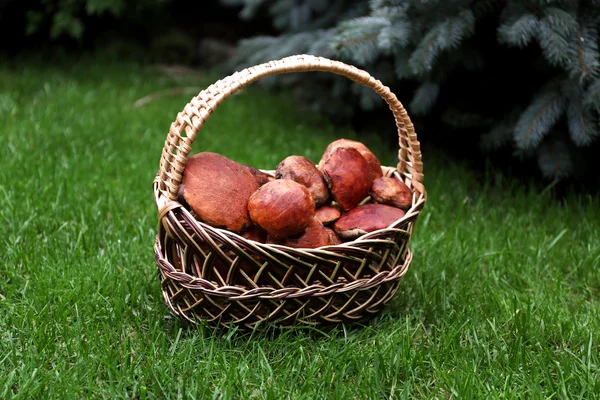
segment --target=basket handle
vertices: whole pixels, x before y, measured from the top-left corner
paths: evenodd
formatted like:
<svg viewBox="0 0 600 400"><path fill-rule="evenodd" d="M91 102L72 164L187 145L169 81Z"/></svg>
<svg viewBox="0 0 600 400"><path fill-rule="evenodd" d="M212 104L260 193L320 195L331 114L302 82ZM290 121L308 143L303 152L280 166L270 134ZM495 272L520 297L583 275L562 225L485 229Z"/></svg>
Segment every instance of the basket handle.
<svg viewBox="0 0 600 400"><path fill-rule="evenodd" d="M317 71L331 72L346 77L355 82L372 89L382 97L390 107L395 119L399 137L398 170L409 178L409 184L421 194L425 194L423 183L423 168L420 147L413 125L403 106L390 89L364 71L341 62L309 55L296 55L258 65L244 69L216 82L201 92L188 103L172 124L164 146L160 162L160 181L165 185L160 188L166 191L170 201L175 201L182 181L183 173L191 147L199 130L219 104L240 89L263 77L283 73Z"/></svg>

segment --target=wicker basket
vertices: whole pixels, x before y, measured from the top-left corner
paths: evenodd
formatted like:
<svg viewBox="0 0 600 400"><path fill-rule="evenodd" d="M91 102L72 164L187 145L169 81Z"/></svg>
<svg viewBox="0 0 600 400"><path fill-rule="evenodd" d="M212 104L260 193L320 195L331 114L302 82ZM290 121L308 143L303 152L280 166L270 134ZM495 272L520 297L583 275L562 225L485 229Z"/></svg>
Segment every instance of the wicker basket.
<svg viewBox="0 0 600 400"><path fill-rule="evenodd" d="M426 193L424 188L420 147L411 121L402 105L387 87L364 71L337 61L306 55L298 55L252 67L236 73L211 85L188 103L171 126L162 154L159 171L153 186L160 221L155 246L155 255L165 302L169 309L181 318L214 326L237 326L243 329L254 329L267 326L317 325L321 327L366 320L380 311L396 292L400 281L410 265L412 254L408 246L417 218L425 203ZM404 217L385 229L367 234L352 242L315 249L297 249L247 240L234 233L199 222L176 199L186 161L198 131L221 102L241 88L265 76L284 72L325 71L344 76L375 91L387 102L394 115L399 136L399 162L396 168L382 167L384 174L404 181L413 191L412 205Z"/></svg>

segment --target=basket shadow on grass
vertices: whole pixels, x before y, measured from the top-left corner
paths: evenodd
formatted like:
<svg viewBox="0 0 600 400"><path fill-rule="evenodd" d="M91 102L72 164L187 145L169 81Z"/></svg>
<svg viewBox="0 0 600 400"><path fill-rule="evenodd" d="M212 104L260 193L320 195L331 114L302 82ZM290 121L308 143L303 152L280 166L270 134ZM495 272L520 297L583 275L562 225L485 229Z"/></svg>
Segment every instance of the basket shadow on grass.
<svg viewBox="0 0 600 400"><path fill-rule="evenodd" d="M168 331L183 331L187 337L200 336L212 340L219 341L224 340L228 341L233 340L242 342L263 341L284 341L289 340L293 342L300 340L307 339L317 342L324 342L334 339L342 339L349 340L374 338L382 332L377 329L387 324L393 324L399 317L406 316L400 312L392 310L384 311L363 323L331 325L322 327L301 325L285 328L270 326L258 327L251 331L243 330L232 324L228 328L221 325L211 326L199 321L195 324L180 319L172 315L165 316L164 328Z"/></svg>

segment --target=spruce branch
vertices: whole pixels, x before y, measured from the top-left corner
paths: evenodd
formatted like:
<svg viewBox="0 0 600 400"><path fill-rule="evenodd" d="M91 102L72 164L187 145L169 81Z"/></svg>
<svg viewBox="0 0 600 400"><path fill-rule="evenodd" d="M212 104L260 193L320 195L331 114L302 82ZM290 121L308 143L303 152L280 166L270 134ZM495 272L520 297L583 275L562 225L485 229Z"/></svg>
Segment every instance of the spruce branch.
<svg viewBox="0 0 600 400"><path fill-rule="evenodd" d="M239 14L240 18L244 20L248 20L254 17L259 8L264 4L266 0L220 0L224 5L229 6L243 6L243 7Z"/></svg>
<svg viewBox="0 0 600 400"><path fill-rule="evenodd" d="M499 4L503 3L503 0L479 0L472 3L471 6L474 13L477 18L482 17L494 11Z"/></svg>
<svg viewBox="0 0 600 400"><path fill-rule="evenodd" d="M241 40L238 46L239 50L238 57L245 65L256 65L267 61L272 58L271 55L271 49L277 48L281 42L285 40L284 36L279 37L265 36L257 36L255 37Z"/></svg>
<svg viewBox="0 0 600 400"><path fill-rule="evenodd" d="M392 25L383 27L377 38L377 44L379 49L386 55L393 54L396 50L405 46L409 43L410 37L410 23L401 20L399 21L395 21Z"/></svg>
<svg viewBox="0 0 600 400"><path fill-rule="evenodd" d="M538 150L538 165L543 174L547 178L563 178L571 174L573 166L569 150L565 142L559 139L552 139L541 144Z"/></svg>
<svg viewBox="0 0 600 400"><path fill-rule="evenodd" d="M273 18L273 24L278 30L289 32L297 32L303 30L311 30L324 28L334 21L334 15L340 15L344 12L345 1L341 0L336 0L327 2L320 0L307 0L300 2L293 0L272 0L267 3L270 4L269 11Z"/></svg>
<svg viewBox="0 0 600 400"><path fill-rule="evenodd" d="M591 77L597 76L600 65L600 58L598 48L599 34L597 24L599 23L597 16L592 17L586 16L581 16L578 20L578 25L576 34L572 36L570 51L571 58L576 61L569 63L569 70L571 78L577 78L581 81L584 81Z"/></svg>
<svg viewBox="0 0 600 400"><path fill-rule="evenodd" d="M544 90L536 96L531 104L521 115L515 127L514 136L515 142L518 149L525 150L537 147L542 140L559 119L564 111L565 105L565 101L558 88L554 87Z"/></svg>
<svg viewBox="0 0 600 400"><path fill-rule="evenodd" d="M409 61L411 53L407 50L400 50L394 58L394 67L396 78L400 80L405 79L412 77L412 73L409 65Z"/></svg>
<svg viewBox="0 0 600 400"><path fill-rule="evenodd" d="M426 34L413 53L409 61L409 66L414 74L418 75L431 70L433 67L433 63L441 51L457 48L464 39L471 36L474 32L475 24L475 17L473 13L470 9L463 9L458 15L446 19L435 26Z"/></svg>
<svg viewBox="0 0 600 400"><path fill-rule="evenodd" d="M322 45L319 39L323 35L329 34L329 32L317 31L308 31L295 34L282 35L277 37L267 36L259 36L241 40L238 47L240 49L238 58L243 64L238 67L245 67L251 65L255 65L296 54L308 53L313 45ZM326 50L320 46L319 49ZM314 54L317 55L325 55L323 54Z"/></svg>
<svg viewBox="0 0 600 400"><path fill-rule="evenodd" d="M594 110L598 114L600 114L600 79L596 79L588 88L584 95L583 106L588 110Z"/></svg>
<svg viewBox="0 0 600 400"><path fill-rule="evenodd" d="M555 7L551 7L545 10L545 15L540 22L538 26L539 28L537 32L538 39L543 54L550 64L556 66L567 66L570 58L568 40L577 31L577 22L573 16L565 11Z"/></svg>
<svg viewBox="0 0 600 400"><path fill-rule="evenodd" d="M581 90L577 90L574 95L570 97L567 109L567 117L570 136L576 146L586 146L591 144L595 137L597 137L599 133L592 113L584 107Z"/></svg>
<svg viewBox="0 0 600 400"><path fill-rule="evenodd" d="M504 122L501 122L492 127L492 129L482 135L480 141L480 145L482 149L487 151L496 150L510 143L512 136L513 130L513 126L510 125Z"/></svg>
<svg viewBox="0 0 600 400"><path fill-rule="evenodd" d="M402 7L407 8L408 6L406 0L369 0L369 5L371 10L376 11L374 10L382 9L390 7Z"/></svg>
<svg viewBox="0 0 600 400"><path fill-rule="evenodd" d="M539 28L539 21L536 16L530 13L526 13L519 16L499 26L497 32L499 42L520 47L524 47L529 44L529 43L538 32Z"/></svg>
<svg viewBox="0 0 600 400"><path fill-rule="evenodd" d="M551 28L565 38L576 32L578 28L575 11L570 12L557 7L549 7L544 10L544 16L542 20L547 22Z"/></svg>
<svg viewBox="0 0 600 400"><path fill-rule="evenodd" d="M480 118L488 127L491 126L491 128L481 136L480 142L480 146L483 150L490 151L499 149L510 144L513 137L515 125L522 113L521 107L515 106L511 111L505 114L503 119L499 122L493 118Z"/></svg>
<svg viewBox="0 0 600 400"><path fill-rule="evenodd" d="M388 18L392 20L399 19L406 19L409 8L409 4L407 2L397 1L370 1L371 16L375 16L384 17Z"/></svg>
<svg viewBox="0 0 600 400"><path fill-rule="evenodd" d="M332 38L331 45L334 50L342 57L350 59L359 64L364 64L372 62L378 56L377 39L383 28L390 26L391 23L389 19L382 17L377 17L367 16L365 17L357 18L341 23L339 29L339 33Z"/></svg>
<svg viewBox="0 0 600 400"><path fill-rule="evenodd" d="M425 82L417 89L411 102L409 106L411 112L415 114L420 116L428 114L431 110L435 103L437 99L439 94L440 88L439 84L431 82Z"/></svg>
<svg viewBox="0 0 600 400"><path fill-rule="evenodd" d="M309 46L307 52L308 54L320 56L329 58L333 56L334 52L330 44L332 38L336 31L335 29L328 29L326 30L318 30L315 34L315 39Z"/></svg>

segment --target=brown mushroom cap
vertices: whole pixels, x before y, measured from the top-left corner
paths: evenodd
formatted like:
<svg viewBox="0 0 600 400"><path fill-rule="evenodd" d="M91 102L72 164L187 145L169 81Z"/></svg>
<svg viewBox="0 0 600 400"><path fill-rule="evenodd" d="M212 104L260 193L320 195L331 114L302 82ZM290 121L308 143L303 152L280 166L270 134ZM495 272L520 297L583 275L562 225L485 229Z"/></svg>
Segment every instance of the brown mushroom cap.
<svg viewBox="0 0 600 400"><path fill-rule="evenodd" d="M371 190L369 194L373 199L375 201L379 203L391 205L405 210L411 207L412 201L412 193L409 187L399 180L391 177L382 177L377 179L373 182Z"/></svg>
<svg viewBox="0 0 600 400"><path fill-rule="evenodd" d="M275 177L260 170L254 167L248 165L242 164L242 166L248 170L254 177L258 185L261 186L273 180L275 180Z"/></svg>
<svg viewBox="0 0 600 400"><path fill-rule="evenodd" d="M314 217L309 226L301 233L284 239L280 244L294 248L316 248L326 246L332 244L332 240L326 228Z"/></svg>
<svg viewBox="0 0 600 400"><path fill-rule="evenodd" d="M267 244L270 244L283 245L285 238L278 238L271 235L268 235L266 241Z"/></svg>
<svg viewBox="0 0 600 400"><path fill-rule="evenodd" d="M368 164L371 175L373 180L383 176L380 163L378 159L367 146L360 142L342 138L330 143L326 149L318 165L319 169L322 169L327 159L334 150L341 147L344 148L354 148L364 157Z"/></svg>
<svg viewBox="0 0 600 400"><path fill-rule="evenodd" d="M331 205L328 205L317 208L315 213L316 217L323 225L327 225L337 220L341 215L341 211L339 207Z"/></svg>
<svg viewBox="0 0 600 400"><path fill-rule="evenodd" d="M311 223L315 213L315 201L305 186L291 180L274 180L262 186L250 196L248 207L251 219L257 225L263 229L270 235L279 238L283 238L300 233Z"/></svg>
<svg viewBox="0 0 600 400"><path fill-rule="evenodd" d="M355 149L339 147L333 150L325 162L322 169L324 175L333 197L345 211L354 207L367 196L372 184L372 177L368 168L367 160Z"/></svg>
<svg viewBox="0 0 600 400"><path fill-rule="evenodd" d="M216 227L222 227L235 232L241 232L251 224L247 206L250 195L257 190L258 186L254 178L242 165L219 154L204 151L189 158L183 174L184 198L189 205L201 220Z"/></svg>
<svg viewBox="0 0 600 400"><path fill-rule="evenodd" d="M395 207L381 204L366 204L357 207L349 211L341 217L333 224L333 228L340 238L345 239L354 239L366 233L386 228L405 215L404 211Z"/></svg>
<svg viewBox="0 0 600 400"><path fill-rule="evenodd" d="M322 173L317 168L312 161L305 157L293 155L286 158L276 167L276 179L289 179L301 184L307 188L314 198L317 208L328 201L330 196L329 191Z"/></svg>
<svg viewBox="0 0 600 400"><path fill-rule="evenodd" d="M258 227L254 225L253 225L240 235L246 239L251 240L262 243L266 243L267 235L265 231Z"/></svg>
<svg viewBox="0 0 600 400"><path fill-rule="evenodd" d="M185 188L183 183L181 183L177 193L177 201L183 206L187 208L191 208L190 207L186 200L184 196Z"/></svg>

